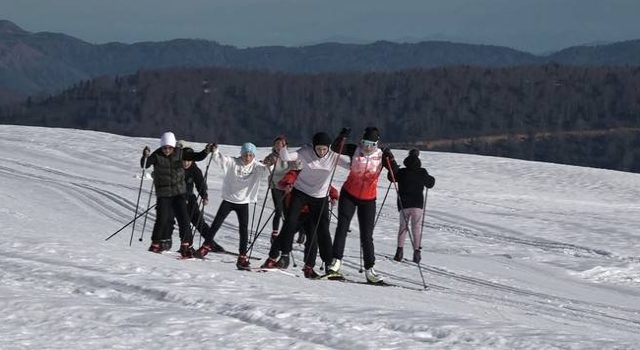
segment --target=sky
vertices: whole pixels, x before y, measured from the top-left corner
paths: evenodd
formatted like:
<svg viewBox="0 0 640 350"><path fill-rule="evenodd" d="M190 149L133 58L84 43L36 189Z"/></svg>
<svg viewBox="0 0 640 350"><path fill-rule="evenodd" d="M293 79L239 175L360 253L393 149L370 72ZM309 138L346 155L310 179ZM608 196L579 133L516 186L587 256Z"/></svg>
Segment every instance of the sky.
<svg viewBox="0 0 640 350"><path fill-rule="evenodd" d="M640 10L640 2L635 0L388 0L137 0L98 1L94 0L0 0L0 16L31 32L46 31L66 33L91 43L159 41L181 38L202 38L240 47L275 45L299 46L332 40L354 42L368 42L376 40L408 41L425 40L441 40L506 46L534 53L544 53L575 45L620 41L640 38L640 22L636 19Z"/></svg>
<svg viewBox="0 0 640 350"><path fill-rule="evenodd" d="M359 270L359 229L356 218L352 221L341 272L353 283L304 279L301 271L302 245L294 244L293 255L299 266L267 272L237 271L234 256L210 253L205 260L178 260L175 250L161 254L148 253L150 230L156 218L153 209L145 226L143 219L105 240L133 218L142 177L141 211L156 200L149 201L150 177L141 173L139 159L143 146L158 147L160 139L128 137L99 132L67 129L0 125L0 203L0 311L0 339L12 349L241 349L332 349L569 350L634 349L640 341L640 233L640 174L492 157L420 151L421 162L436 179L435 187L429 190L422 239L422 262L419 266L406 259L399 263L392 259L397 245L398 216L395 190L391 189L386 202L380 199L389 187L385 176L380 177L377 206L381 214L374 233L376 269L388 283L401 287L369 286ZM205 208L205 221L210 224L221 201L222 170L212 163L207 179L210 203ZM215 238L228 251L238 251L238 219L230 214ZM269 250L269 233L255 240L252 265L262 264ZM341 187L348 173L341 168L335 172L334 186ZM221 153L234 156L240 152L237 146L220 145ZM405 256L411 258L411 241L406 239ZM399 160L407 156L407 150L393 150ZM258 159L268 154L269 148L258 148ZM272 201L267 200L264 214L273 212ZM258 204L268 191L262 185ZM336 220L332 218L329 231L335 232ZM199 151L205 144L190 144Z"/></svg>

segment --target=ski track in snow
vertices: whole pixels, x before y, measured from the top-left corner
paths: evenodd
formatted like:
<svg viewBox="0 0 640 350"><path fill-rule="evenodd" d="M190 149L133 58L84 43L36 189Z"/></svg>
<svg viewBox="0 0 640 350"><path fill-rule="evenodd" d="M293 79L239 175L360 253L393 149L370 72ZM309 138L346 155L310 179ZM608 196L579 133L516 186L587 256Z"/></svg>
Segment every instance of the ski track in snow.
<svg viewBox="0 0 640 350"><path fill-rule="evenodd" d="M31 184L30 190L64 202L63 209L81 211L87 222L97 222L99 230L84 236L41 237L38 226L22 228L34 219L22 207L38 204L20 198L8 187L1 192L19 200L20 208L0 207L1 229L10 230L13 240L0 244L1 307L12 311L0 327L0 336L18 349L40 347L61 350L69 345L121 348L199 348L204 344L229 344L233 347L306 349L443 348L460 349L497 348L629 349L638 339L640 315L635 291L624 286L579 284L558 272L559 263L551 264L552 269L530 263L546 255L571 264L637 264L639 258L602 247L550 239L506 225L509 221L479 221L476 216L440 209L428 209L423 244L432 236L443 235L468 240L470 246L445 248L447 241L441 238L432 246L425 246L421 268L430 290L417 291L305 279L286 274L238 272L222 255L211 254L207 261L176 261L173 254L152 255L141 246L126 247L131 231L125 230L108 243L102 242L109 232L132 219L139 182L133 175L139 155L118 162L106 152L100 153L98 170L84 173L80 168L65 169L58 167L95 160L95 152L72 152L43 148L47 158L30 153L43 145L29 142L23 157L0 157L0 176L2 182ZM422 282L415 263L392 261L396 229L395 194L391 192L376 234L377 268L392 283L421 290ZM539 208L523 214L517 206L472 200L467 203L497 216L538 219ZM357 224L354 218L344 259L345 275L360 281ZM211 222L218 204L221 179L213 164L209 176L211 204L207 208L207 223ZM238 244L236 219L228 219L215 239L232 251ZM49 134L47 128L1 127L0 148L26 139L5 137L15 128L37 136ZM73 131L85 143L106 137L136 140L107 134ZM255 243L254 256L265 257L269 246L268 231ZM139 211L146 209L149 181L144 181ZM127 177L116 181L98 176L102 170ZM560 284L560 289L538 284L546 274L551 275L546 282ZM577 227L582 224L568 213L564 220ZM54 222L51 228L59 236L64 222ZM586 328L603 330L604 335L581 331ZM444 181L439 180L429 196L433 197ZM272 210L270 198L264 212L265 219ZM149 214L148 236L156 215ZM473 261L482 261L481 269L472 270ZM301 247L295 246L295 253L302 264ZM379 194L386 192L386 183L380 182ZM65 148L74 150L74 142L66 141ZM80 232L91 225L82 221ZM536 282L527 286L527 276ZM594 187L585 179L584 188ZM71 131L55 130L67 136ZM498 268L495 276L486 274ZM485 250L493 253L483 258Z"/></svg>

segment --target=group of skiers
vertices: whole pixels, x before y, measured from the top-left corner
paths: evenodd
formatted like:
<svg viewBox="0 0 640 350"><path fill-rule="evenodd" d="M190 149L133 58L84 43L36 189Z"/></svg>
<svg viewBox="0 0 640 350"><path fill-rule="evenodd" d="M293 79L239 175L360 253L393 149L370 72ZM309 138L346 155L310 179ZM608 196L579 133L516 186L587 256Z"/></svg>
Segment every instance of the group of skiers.
<svg viewBox="0 0 640 350"><path fill-rule="evenodd" d="M145 146L140 163L143 168L154 166L153 178L157 198L156 215L150 251L157 253L169 249L175 219L178 224L181 243L179 251L183 258L202 258L210 252L224 251L213 239L230 212L235 212L238 219L240 241L236 266L240 269L251 269L247 254L248 244L249 204L257 202L259 187L263 179L267 179L274 206L270 251L261 268L288 268L295 234L299 232L298 243L305 242L304 275L308 278L319 277L314 270L318 250L330 276L341 277L340 273L347 235L352 218L357 213L366 279L370 283L382 283L383 277L374 270L375 258L373 234L376 217L377 184L383 169L387 170L389 180L397 183L400 224L395 260L402 261L403 249L408 230L412 228L414 247L413 262L420 262L421 223L424 207L423 189L434 187L435 179L421 166L418 150L411 150L404 162L405 168L399 168L390 149L377 146L381 135L376 127L367 127L357 144L346 143L351 130L345 127L334 140L325 131L313 134L312 143L304 145L296 151L290 150L284 136L275 137L271 153L261 161L256 160L256 146L251 143L242 144L239 157L223 155L215 143L210 143L200 152L181 146L171 132L164 133L160 139L161 147L153 152ZM208 205L206 178L194 162L205 160L209 156L223 170L222 201L210 227L205 222L199 209L194 188L202 199L203 205ZM339 193L331 184L337 167L348 169L348 176ZM338 223L333 239L329 230L330 214L338 201ZM194 249L190 223L199 231L205 241L198 249Z"/></svg>

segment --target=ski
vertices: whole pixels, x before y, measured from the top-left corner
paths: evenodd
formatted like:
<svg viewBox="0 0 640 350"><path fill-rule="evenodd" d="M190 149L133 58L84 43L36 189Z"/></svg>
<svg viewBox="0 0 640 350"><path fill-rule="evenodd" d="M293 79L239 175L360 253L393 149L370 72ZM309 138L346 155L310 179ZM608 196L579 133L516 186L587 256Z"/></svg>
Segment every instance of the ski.
<svg viewBox="0 0 640 350"><path fill-rule="evenodd" d="M357 281L345 278L342 274L338 273L331 273L322 275L315 279L323 279L345 283L365 285L383 287L392 287L406 289L416 291L426 291L423 289L415 288L396 284L383 281L377 283L373 283L366 281Z"/></svg>
<svg viewBox="0 0 640 350"><path fill-rule="evenodd" d="M241 254L229 251L210 251L209 254L224 254L233 256L237 257ZM257 257L252 257L246 256L251 260L261 260L261 258Z"/></svg>
<svg viewBox="0 0 640 350"><path fill-rule="evenodd" d="M191 260L206 260L206 258L202 259L200 259L193 257L185 257L179 256L175 258L177 259L176 260L182 261Z"/></svg>
<svg viewBox="0 0 640 350"><path fill-rule="evenodd" d="M284 269L274 268L253 267L248 267L244 268L237 268L242 271L259 272L264 272L262 273L271 272L279 272L289 276L300 277L300 275L288 271Z"/></svg>

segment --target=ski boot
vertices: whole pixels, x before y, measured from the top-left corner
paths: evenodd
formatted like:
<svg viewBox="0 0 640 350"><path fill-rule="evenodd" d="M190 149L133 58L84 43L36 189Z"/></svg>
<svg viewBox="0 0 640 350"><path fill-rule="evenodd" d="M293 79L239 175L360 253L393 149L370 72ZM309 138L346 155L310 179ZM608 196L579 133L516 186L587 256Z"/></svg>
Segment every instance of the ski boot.
<svg viewBox="0 0 640 350"><path fill-rule="evenodd" d="M207 244L203 244L198 250L196 250L194 254L193 254L195 258L202 259L208 254L208 252L212 250L212 248L211 246Z"/></svg>
<svg viewBox="0 0 640 350"><path fill-rule="evenodd" d="M328 269L328 272L331 273L331 272L335 273L339 273L339 271L341 267L341 261L340 259L336 259L334 258L331 263Z"/></svg>
<svg viewBox="0 0 640 350"><path fill-rule="evenodd" d="M417 250L414 250L413 258L413 262L416 263L420 263L421 259L421 253L420 249L415 249Z"/></svg>
<svg viewBox="0 0 640 350"><path fill-rule="evenodd" d="M194 253L193 249L190 244L191 243L185 242L184 241L181 245L180 250L181 257L184 259L192 258L194 257Z"/></svg>
<svg viewBox="0 0 640 350"><path fill-rule="evenodd" d="M276 267L280 269L287 269L289 265L289 254L282 254L276 263Z"/></svg>
<svg viewBox="0 0 640 350"><path fill-rule="evenodd" d="M402 261L403 257L403 247L397 247L397 249L395 255L393 259L396 261Z"/></svg>
<svg viewBox="0 0 640 350"><path fill-rule="evenodd" d="M153 242L152 242L148 250L149 251L154 253L158 253L158 254L162 252L162 247L160 242L159 241L155 241Z"/></svg>
<svg viewBox="0 0 640 350"><path fill-rule="evenodd" d="M276 263L278 262L274 259L270 257L268 257L266 261L261 265L261 268L270 269L276 268Z"/></svg>
<svg viewBox="0 0 640 350"><path fill-rule="evenodd" d="M250 264L248 259L246 255L242 254L244 255L239 255L236 263L236 267L240 270L245 270L250 268Z"/></svg>
<svg viewBox="0 0 640 350"><path fill-rule="evenodd" d="M168 251L171 249L172 245L172 240L170 239L162 239L161 241L160 239L160 244L162 251Z"/></svg>
<svg viewBox="0 0 640 350"><path fill-rule="evenodd" d="M320 275L315 272L312 266L306 265L305 265L302 270L305 278L312 279L316 279L320 277Z"/></svg>
<svg viewBox="0 0 640 350"><path fill-rule="evenodd" d="M344 279L344 277L339 271L341 267L341 260L339 259L335 259L335 257L327 270L327 279L334 280L339 280Z"/></svg>
<svg viewBox="0 0 640 350"><path fill-rule="evenodd" d="M375 271L373 267L370 268L365 270L365 275L368 283L376 284L379 283L383 282L383 277L377 273Z"/></svg>

